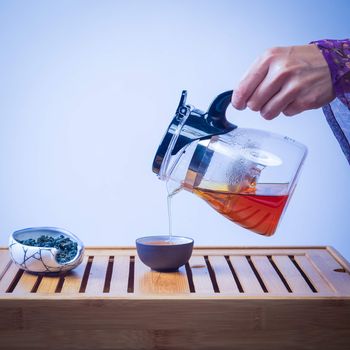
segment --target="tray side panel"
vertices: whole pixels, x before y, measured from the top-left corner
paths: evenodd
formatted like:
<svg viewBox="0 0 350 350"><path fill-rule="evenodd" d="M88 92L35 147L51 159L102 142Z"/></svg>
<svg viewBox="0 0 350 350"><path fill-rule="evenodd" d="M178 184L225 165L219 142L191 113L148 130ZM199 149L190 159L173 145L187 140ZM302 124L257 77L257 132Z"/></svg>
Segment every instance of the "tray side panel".
<svg viewBox="0 0 350 350"><path fill-rule="evenodd" d="M71 301L59 300L41 301L37 300L19 301L0 301L0 335L1 339L0 348L8 350L19 349L47 349L50 343L50 349L187 349L237 349L241 350L256 349L285 349L289 350L306 349L324 349L326 344L331 344L333 349L347 349L350 339L350 301L311 300L199 300L195 302L188 300L96 300Z"/></svg>

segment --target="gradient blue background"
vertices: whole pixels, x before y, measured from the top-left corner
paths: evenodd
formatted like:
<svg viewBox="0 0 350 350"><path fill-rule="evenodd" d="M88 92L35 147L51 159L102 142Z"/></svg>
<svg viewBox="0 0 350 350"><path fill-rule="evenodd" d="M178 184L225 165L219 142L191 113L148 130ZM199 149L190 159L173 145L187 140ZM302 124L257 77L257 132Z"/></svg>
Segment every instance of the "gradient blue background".
<svg viewBox="0 0 350 350"><path fill-rule="evenodd" d="M9 234L16 229L42 225L63 227L77 234L88 245L131 245L138 236L167 233L166 186L150 171L154 153L176 107L181 90L188 89L190 103L205 110L213 98L222 91L233 88L252 61L268 47L303 44L316 39L349 37L349 1L327 1L46 1L0 1L0 245L5 245ZM332 245L350 259L350 168L320 110L309 111L292 118L281 117L271 122L263 120L259 114L249 111L239 112L232 109L229 116L237 125L268 130L289 136L307 145L309 153L300 181L277 233L269 239L245 230L223 218L198 198L185 192L174 198L174 233L193 237L197 245Z"/></svg>

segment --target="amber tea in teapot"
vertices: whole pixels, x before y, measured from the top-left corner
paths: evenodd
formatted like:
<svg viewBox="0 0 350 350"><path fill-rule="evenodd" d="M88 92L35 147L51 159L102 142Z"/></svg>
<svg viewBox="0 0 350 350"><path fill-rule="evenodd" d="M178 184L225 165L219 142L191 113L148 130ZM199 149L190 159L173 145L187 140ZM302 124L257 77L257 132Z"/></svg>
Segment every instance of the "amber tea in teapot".
<svg viewBox="0 0 350 350"><path fill-rule="evenodd" d="M197 188L192 189L194 193L206 201L216 210L225 217L245 228L257 233L267 236L272 235L276 229L281 216L288 200L288 194L282 194L286 193L287 185L279 184L263 184L259 183L253 191L236 193L218 189L212 190ZM282 193L276 195L276 191Z"/></svg>

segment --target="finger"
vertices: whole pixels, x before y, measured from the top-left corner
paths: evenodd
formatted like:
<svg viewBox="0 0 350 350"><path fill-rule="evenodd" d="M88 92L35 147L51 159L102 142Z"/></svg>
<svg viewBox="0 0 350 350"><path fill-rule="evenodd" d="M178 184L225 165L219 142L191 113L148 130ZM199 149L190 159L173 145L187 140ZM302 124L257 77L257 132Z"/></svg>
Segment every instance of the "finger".
<svg viewBox="0 0 350 350"><path fill-rule="evenodd" d="M270 68L268 72L264 79L256 89L247 102L247 106L254 111L260 111L263 106L280 90L284 82L281 76L276 76L276 72L273 72Z"/></svg>
<svg viewBox="0 0 350 350"><path fill-rule="evenodd" d="M278 116L281 112L285 110L285 108L295 100L296 94L295 90L288 86L284 86L281 90L274 95L261 109L261 114L266 120L271 120Z"/></svg>
<svg viewBox="0 0 350 350"><path fill-rule="evenodd" d="M236 88L232 97L232 105L237 109L242 109L246 108L247 101L253 93L257 87L263 80L268 72L269 63L268 60L259 58L252 66L245 75L239 84L237 90Z"/></svg>
<svg viewBox="0 0 350 350"><path fill-rule="evenodd" d="M283 114L286 116L292 116L296 115L300 113L304 110L298 101L294 101L288 105L283 109Z"/></svg>

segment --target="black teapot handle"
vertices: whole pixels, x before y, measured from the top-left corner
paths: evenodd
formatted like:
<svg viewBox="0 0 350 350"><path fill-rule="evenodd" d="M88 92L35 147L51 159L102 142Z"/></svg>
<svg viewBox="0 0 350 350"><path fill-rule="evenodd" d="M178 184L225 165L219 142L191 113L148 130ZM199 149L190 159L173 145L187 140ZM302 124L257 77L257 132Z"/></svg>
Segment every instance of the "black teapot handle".
<svg viewBox="0 0 350 350"><path fill-rule="evenodd" d="M230 105L233 92L233 90L229 90L218 95L214 100L210 106L207 113L207 122L213 126L218 128L229 129L235 128L234 125L227 121L226 114L227 107Z"/></svg>

